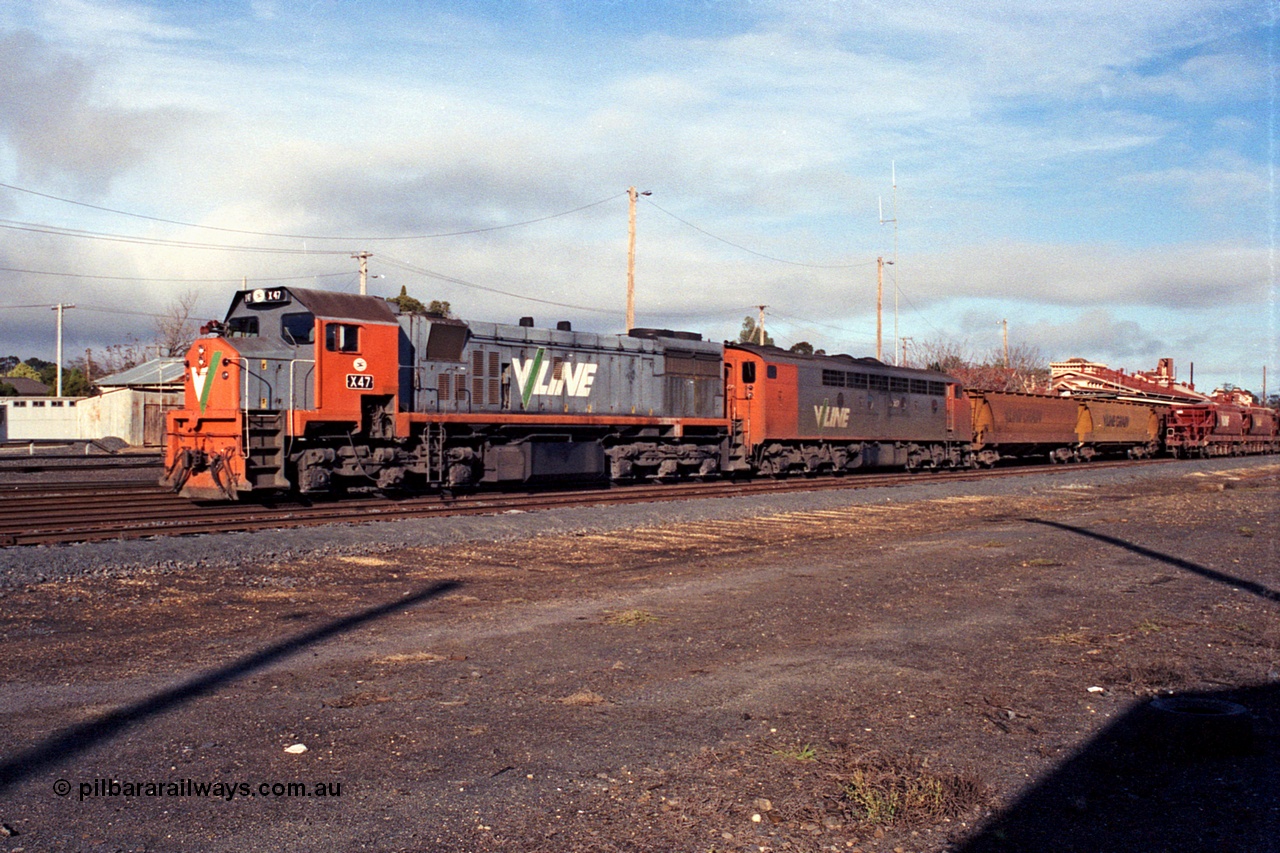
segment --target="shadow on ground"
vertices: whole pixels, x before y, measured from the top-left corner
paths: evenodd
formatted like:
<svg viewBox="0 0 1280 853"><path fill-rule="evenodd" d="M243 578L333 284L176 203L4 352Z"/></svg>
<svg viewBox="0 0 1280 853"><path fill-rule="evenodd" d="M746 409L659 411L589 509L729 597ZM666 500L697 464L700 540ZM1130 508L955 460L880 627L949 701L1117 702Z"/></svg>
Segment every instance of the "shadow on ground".
<svg viewBox="0 0 1280 853"><path fill-rule="evenodd" d="M337 619L233 661L223 666L195 677L175 687L144 698L113 712L57 732L38 745L0 762L0 792L46 769L52 764L83 752L118 736L126 730L215 691L225 685L323 642L454 590L461 586L456 580L436 583L413 594Z"/></svg>
<svg viewBox="0 0 1280 853"><path fill-rule="evenodd" d="M1010 853L1014 851L1057 853L1240 851L1263 853L1280 849L1280 684L1205 693L1187 693L1139 704L1011 806L988 821L975 836L959 848L960 853Z"/></svg>

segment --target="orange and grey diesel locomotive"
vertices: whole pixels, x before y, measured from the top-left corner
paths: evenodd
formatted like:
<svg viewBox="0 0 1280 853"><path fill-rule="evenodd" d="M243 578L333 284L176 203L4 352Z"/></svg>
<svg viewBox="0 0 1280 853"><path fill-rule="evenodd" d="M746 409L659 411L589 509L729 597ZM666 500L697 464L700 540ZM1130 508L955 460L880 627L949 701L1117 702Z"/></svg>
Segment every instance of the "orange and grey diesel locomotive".
<svg viewBox="0 0 1280 853"><path fill-rule="evenodd" d="M238 292L225 319L188 349L185 406L169 415L164 484L193 499L224 499L282 490L317 493L349 487L420 488L557 481L668 479L689 476L838 471L874 466L941 467L964 464L968 414L957 381L943 374L892 367L871 359L794 355L775 348L708 343L694 333L636 329L624 336L575 332L564 322L554 330L535 328L527 317L519 326L467 322L426 314L398 314L381 298L282 287Z"/></svg>
<svg viewBox="0 0 1280 853"><path fill-rule="evenodd" d="M528 317L516 326L462 321L428 314L396 313L384 299L293 288L269 288L238 292L227 315L188 350L185 405L169 415L164 484L191 498L224 499L283 490L318 493L347 488L455 488L469 485L839 472L864 468L947 469L1029 458L1083 462L1100 455L1232 455L1248 452L1280 452L1280 426L1274 413L1240 397L1212 398L1184 393L1158 400L1133 377L1110 371L1104 384L1094 375L1054 395L967 390L945 373L892 366L867 357L800 355L769 346L710 343L693 333L646 329L611 335L534 328Z"/></svg>
<svg viewBox="0 0 1280 853"><path fill-rule="evenodd" d="M721 347L692 334L637 330L626 336L573 332L566 322L554 330L536 329L527 318L519 326L466 322L427 314L398 314L381 298L281 287L237 292L226 317L188 349L185 406L168 417L165 484L191 498L234 499L244 494L291 489L308 494L364 484L382 489L465 486L470 484L710 475L719 472L728 455L728 424L724 417Z"/></svg>

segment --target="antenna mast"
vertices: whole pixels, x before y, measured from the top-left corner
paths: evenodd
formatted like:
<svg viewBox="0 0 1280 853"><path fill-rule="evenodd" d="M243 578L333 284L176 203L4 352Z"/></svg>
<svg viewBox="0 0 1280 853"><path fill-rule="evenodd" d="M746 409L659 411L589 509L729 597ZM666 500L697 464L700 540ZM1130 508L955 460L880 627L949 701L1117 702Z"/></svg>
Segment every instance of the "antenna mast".
<svg viewBox="0 0 1280 853"><path fill-rule="evenodd" d="M883 225L893 223L893 250L892 259L886 263L896 266L898 243L898 234L896 202L897 196L896 173L896 161L891 160L892 192L892 219L883 218L883 209L882 196L880 200L880 216L879 223ZM896 269L891 271L891 280L894 296L894 343L895 363L899 365L898 354L899 329L898 325L899 309L899 291L896 282Z"/></svg>

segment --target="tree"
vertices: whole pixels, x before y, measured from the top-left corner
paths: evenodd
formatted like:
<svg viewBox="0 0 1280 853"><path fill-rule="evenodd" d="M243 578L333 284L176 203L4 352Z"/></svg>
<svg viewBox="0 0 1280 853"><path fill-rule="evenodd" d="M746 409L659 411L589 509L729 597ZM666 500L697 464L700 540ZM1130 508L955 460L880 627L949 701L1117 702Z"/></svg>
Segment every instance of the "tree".
<svg viewBox="0 0 1280 853"><path fill-rule="evenodd" d="M800 341L789 347L789 352L804 355L815 355L814 347L808 341Z"/></svg>
<svg viewBox="0 0 1280 853"><path fill-rule="evenodd" d="M17 396L18 394L17 390L13 385L0 381L0 397L13 396Z"/></svg>
<svg viewBox="0 0 1280 853"><path fill-rule="evenodd" d="M408 295L406 287L402 285L400 293L397 297L387 299L388 302L398 307L398 312L404 314L427 313L427 306L417 299Z"/></svg>
<svg viewBox="0 0 1280 853"><path fill-rule="evenodd" d="M451 318L451 306L448 301L432 300L426 310L426 314L447 318Z"/></svg>
<svg viewBox="0 0 1280 853"><path fill-rule="evenodd" d="M96 393L96 390L86 378L85 374L81 368L63 368L63 395L70 397L85 397ZM56 377L54 383L50 385L50 395L56 395Z"/></svg>
<svg viewBox="0 0 1280 853"><path fill-rule="evenodd" d="M983 356L974 355L964 343L944 338L919 342L913 346L906 366L921 367L949 374L959 380L966 387L983 390L1014 391L1030 393L1046 393L1050 386L1050 372L1046 361L1038 348L1027 344L1018 344L1010 348L1008 366L1004 362L1004 353L1002 348L991 351Z"/></svg>
<svg viewBox="0 0 1280 853"><path fill-rule="evenodd" d="M744 319L738 339L740 343L760 343L760 332L755 319L748 315ZM763 345L770 346L774 346L774 339L765 331Z"/></svg>
<svg viewBox="0 0 1280 853"><path fill-rule="evenodd" d="M88 351L88 362L82 358L71 361L72 366L81 369L93 382L102 377L125 371L145 362L147 358L147 346L143 344L135 337L130 335L126 343L109 345L102 351Z"/></svg>
<svg viewBox="0 0 1280 853"><path fill-rule="evenodd" d="M155 322L156 340L161 357L174 357L183 355L195 339L198 329L198 323L190 317L198 299L198 292L188 289L185 293L170 302Z"/></svg>
<svg viewBox="0 0 1280 853"><path fill-rule="evenodd" d="M15 355L8 355L10 356L0 357L0 376L7 375L8 371L12 370L15 366L21 362L21 359Z"/></svg>
<svg viewBox="0 0 1280 853"><path fill-rule="evenodd" d="M23 378L39 382L42 381L40 370L25 362L18 364L8 371L5 375L12 378Z"/></svg>

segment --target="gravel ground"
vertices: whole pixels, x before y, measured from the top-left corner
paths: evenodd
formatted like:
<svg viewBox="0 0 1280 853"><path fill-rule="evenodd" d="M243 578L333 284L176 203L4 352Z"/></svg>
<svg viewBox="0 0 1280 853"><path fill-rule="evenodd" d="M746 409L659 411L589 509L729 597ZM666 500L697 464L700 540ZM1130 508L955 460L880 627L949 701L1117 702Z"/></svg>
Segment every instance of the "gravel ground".
<svg viewBox="0 0 1280 853"><path fill-rule="evenodd" d="M1223 459L1155 463L1136 468L1092 470L1088 468L1028 468L1028 476L980 482L949 483L944 475L921 478L920 484L853 490L696 500L595 508L554 509L543 512L348 524L188 537L171 537L79 545L0 548L0 589L36 582L84 576L123 575L136 571L161 571L193 567L213 569L273 563L308 556L368 556L406 547L442 547L470 541L511 541L539 535L598 533L651 525L750 517L765 514L809 511L857 505L878 505L934 499L953 495L996 496L1026 496L1066 489L1119 485L1150 478L1175 477L1266 464L1270 456L1253 460Z"/></svg>
<svg viewBox="0 0 1280 853"><path fill-rule="evenodd" d="M133 853L277 851L437 851L813 853L1280 851L1280 465L1276 459L1237 459L1111 471L1046 469L997 483L947 483L944 477L890 489L328 528L20 552L69 580L7 588L0 614L6 688L0 692L0 853ZM1231 700L1247 708L1251 736L1222 743L1150 715L1148 700L1157 693ZM221 555L213 572L198 566L213 544ZM306 785L298 797L274 793L284 783ZM241 543L258 543L253 562L239 559Z"/></svg>

